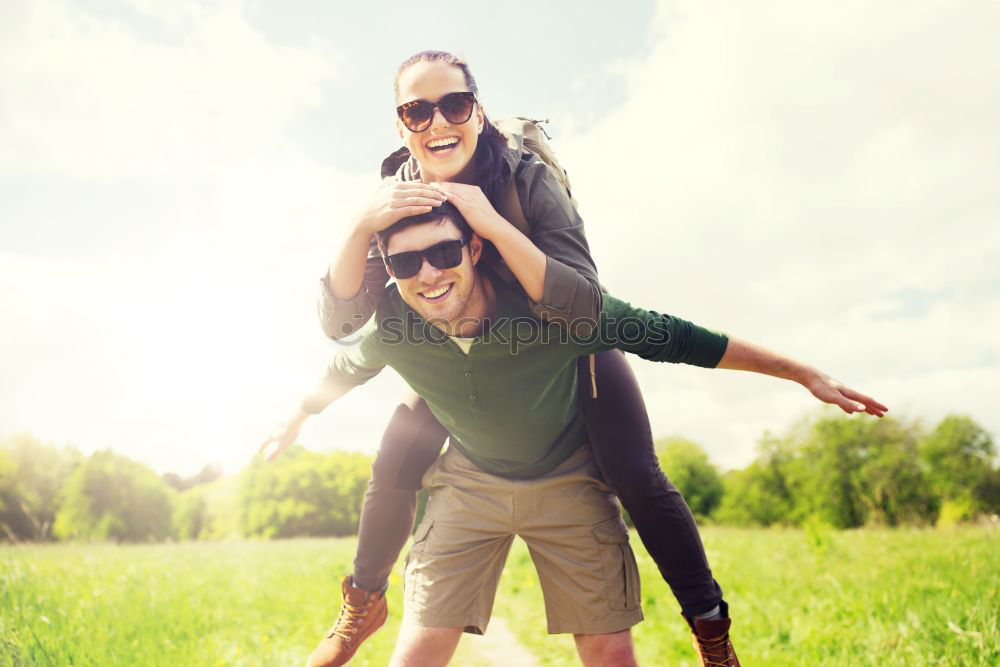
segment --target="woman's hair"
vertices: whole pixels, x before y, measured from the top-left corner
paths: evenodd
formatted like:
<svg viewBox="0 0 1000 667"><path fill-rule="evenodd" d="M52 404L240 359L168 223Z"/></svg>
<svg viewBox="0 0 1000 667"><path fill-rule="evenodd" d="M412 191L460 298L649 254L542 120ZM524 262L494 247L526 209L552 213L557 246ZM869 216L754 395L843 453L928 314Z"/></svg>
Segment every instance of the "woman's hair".
<svg viewBox="0 0 1000 667"><path fill-rule="evenodd" d="M508 148L506 139L484 114L484 127L479 137L474 157L476 164L476 183L482 190L494 208L500 209L504 188L512 175L505 159L505 154ZM419 62L439 62L454 66L461 70L468 89L478 97L478 86L465 60L447 52L429 50L420 52L406 59L398 68L394 81L394 93L396 101L399 102L399 78L406 69Z"/></svg>

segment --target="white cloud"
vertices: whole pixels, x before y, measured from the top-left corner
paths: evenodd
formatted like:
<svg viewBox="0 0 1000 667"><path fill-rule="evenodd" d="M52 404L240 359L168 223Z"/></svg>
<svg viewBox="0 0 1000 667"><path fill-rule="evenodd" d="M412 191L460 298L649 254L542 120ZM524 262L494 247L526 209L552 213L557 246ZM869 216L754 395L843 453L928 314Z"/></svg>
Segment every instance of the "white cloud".
<svg viewBox="0 0 1000 667"><path fill-rule="evenodd" d="M269 41L249 22L242 2L133 2L134 13L124 6L114 15L99 15L70 2L16 3L4 12L8 24L0 48L0 169L67 174L76 177L100 179L142 175L173 178L179 170L201 173L237 163L277 143L300 111L319 102L338 69L335 55L325 45L282 46Z"/></svg>
<svg viewBox="0 0 1000 667"><path fill-rule="evenodd" d="M626 81L622 103L607 116L557 145L582 204L592 248L606 283L617 296L723 328L810 361L893 406L926 416L965 410L999 433L998 415L980 397L994 382L956 393L955 378L979 378L1000 370L999 328L1000 182L1000 59L994 38L1000 26L1000 8L993 2L930 2L875 6L852 3L765 3L663 2L659 7L651 50L640 59L616 67ZM635 363L646 387L656 433L679 432L703 441L716 459L729 465L745 465L763 427L781 430L811 406L807 393L768 382L678 374Z"/></svg>
<svg viewBox="0 0 1000 667"><path fill-rule="evenodd" d="M553 116L559 158L569 168L604 282L620 297L731 331L810 361L905 413L932 421L948 411L965 411L1000 434L994 403L1000 394L998 364L1000 219L1000 64L995 45L1000 11L994 3L909 3L905 6L776 2L742 5L717 2L663 2L641 53L582 80L567 109L586 108L587 88L621 91L621 102L604 118ZM105 17L68 3L0 3L0 187L10 187L0 202L4 231L61 220L36 235L82 229L75 238L100 237L87 251L53 251L28 233L8 235L22 245L1 251L0 364L0 435L21 430L88 449L109 446L163 470L193 472L210 459L236 467L318 374L328 349L315 321L312 290L317 273L331 258L350 211L374 188L374 176L342 173L304 153L291 137L303 112L339 94L338 65L363 54L335 54L325 43L277 44L255 28L241 2L134 2ZM715 460L731 468L745 465L762 430L781 431L815 405L805 390L767 379L637 363L656 434L682 434L705 444ZM374 450L402 383L388 372L311 423L301 438L307 446ZM59 194L41 213L16 188ZM84 188L94 199L65 194L60 179ZM620 79L602 87L601 75Z"/></svg>
<svg viewBox="0 0 1000 667"><path fill-rule="evenodd" d="M299 115L320 99L336 71L336 60L323 44L280 46L268 40L249 22L241 3L139 3L107 17L69 3L5 4L0 59L0 187L12 186L5 199L4 236L14 242L0 257L0 279L6 286L0 304L0 330L5 331L0 360L0 434L23 431L90 450L108 446L161 469L192 472L211 459L236 467L320 373L329 349L315 320L315 282L348 215L378 179L342 173L304 154L289 136ZM58 195L39 207L39 194L20 192L15 184ZM67 237L85 240L85 247L68 248Z"/></svg>

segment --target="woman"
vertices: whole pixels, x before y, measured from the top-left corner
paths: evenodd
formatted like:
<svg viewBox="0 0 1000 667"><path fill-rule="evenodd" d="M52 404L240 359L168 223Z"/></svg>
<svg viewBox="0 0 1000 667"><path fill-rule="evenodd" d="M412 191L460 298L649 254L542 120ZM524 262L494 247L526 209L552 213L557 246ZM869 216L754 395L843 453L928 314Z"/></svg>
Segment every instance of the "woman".
<svg viewBox="0 0 1000 667"><path fill-rule="evenodd" d="M388 183L359 217L323 284L320 309L325 332L333 338L346 337L370 318L387 279L380 259L368 260L372 236L403 217L428 212L445 200L455 205L478 234L489 241L536 307L535 315L548 319L596 319L601 307L600 287L578 214L552 169L532 155L510 145L488 119L477 97L477 85L465 62L451 54L429 51L416 54L401 65L395 79L399 132L406 148L389 157L383 171ZM581 359L579 394L593 452L609 486L616 491L644 543L679 602L703 652L731 655L725 602L709 568L693 516L682 497L661 472L654 451L649 422L638 385L621 352L615 351ZM363 509L354 577L344 581L344 603L339 620L312 656L310 664L343 665L366 637L380 626L385 616L384 592L388 574L409 534L421 477L438 454L448 434L415 395L397 407L382 440ZM528 224L530 239L502 218L505 188L512 179Z"/></svg>

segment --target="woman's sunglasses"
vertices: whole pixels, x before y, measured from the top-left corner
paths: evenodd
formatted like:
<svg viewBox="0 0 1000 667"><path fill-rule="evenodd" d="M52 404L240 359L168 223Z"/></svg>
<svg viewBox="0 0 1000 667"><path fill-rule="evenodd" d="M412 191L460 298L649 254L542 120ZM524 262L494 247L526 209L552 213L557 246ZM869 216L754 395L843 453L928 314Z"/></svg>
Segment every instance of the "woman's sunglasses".
<svg viewBox="0 0 1000 667"><path fill-rule="evenodd" d="M463 259L463 248L470 240L464 238L459 240L450 240L439 243L422 250L402 252L387 256L386 260L392 270L394 277L398 279L405 279L410 278L418 274L422 266L424 257L434 267L438 269L448 269L453 268L461 264Z"/></svg>
<svg viewBox="0 0 1000 667"><path fill-rule="evenodd" d="M405 103L397 107L397 114L405 126L412 132L421 132L429 128L432 122L435 108L439 109L444 117L449 123L457 125L465 123L470 119L476 100L474 93L470 92L453 92L445 95L436 103L421 99Z"/></svg>

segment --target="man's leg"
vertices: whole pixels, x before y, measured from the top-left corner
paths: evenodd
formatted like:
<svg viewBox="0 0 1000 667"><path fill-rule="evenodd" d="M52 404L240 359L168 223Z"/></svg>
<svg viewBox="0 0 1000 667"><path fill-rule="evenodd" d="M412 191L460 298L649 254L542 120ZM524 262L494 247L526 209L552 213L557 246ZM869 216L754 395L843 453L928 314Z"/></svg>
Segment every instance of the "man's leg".
<svg viewBox="0 0 1000 667"><path fill-rule="evenodd" d="M424 477L424 485L430 493L424 518L414 534L404 573L404 635L399 638L392 665L445 665L450 658L463 631L478 634L485 632L492 610L495 594L514 535L511 523L512 494L510 481L484 473L457 450L451 449L434 463Z"/></svg>
<svg viewBox="0 0 1000 667"><path fill-rule="evenodd" d="M602 637L606 639L584 640L584 649L592 649L595 661L607 649L621 650L622 637L617 637L617 643L607 644L608 639L642 621L638 571L628 540L628 534L611 491L599 479L596 465L588 447L584 446L551 472L529 480L517 480L515 486L518 533L524 540L537 570L544 600L549 632Z"/></svg>
<svg viewBox="0 0 1000 667"><path fill-rule="evenodd" d="M442 667L448 664L460 640L463 628L420 627L406 622L400 630L395 649L390 662L390 667Z"/></svg>
<svg viewBox="0 0 1000 667"><path fill-rule="evenodd" d="M608 634L586 635L574 635L578 652L584 667L637 667L633 649L631 630L622 631Z"/></svg>

